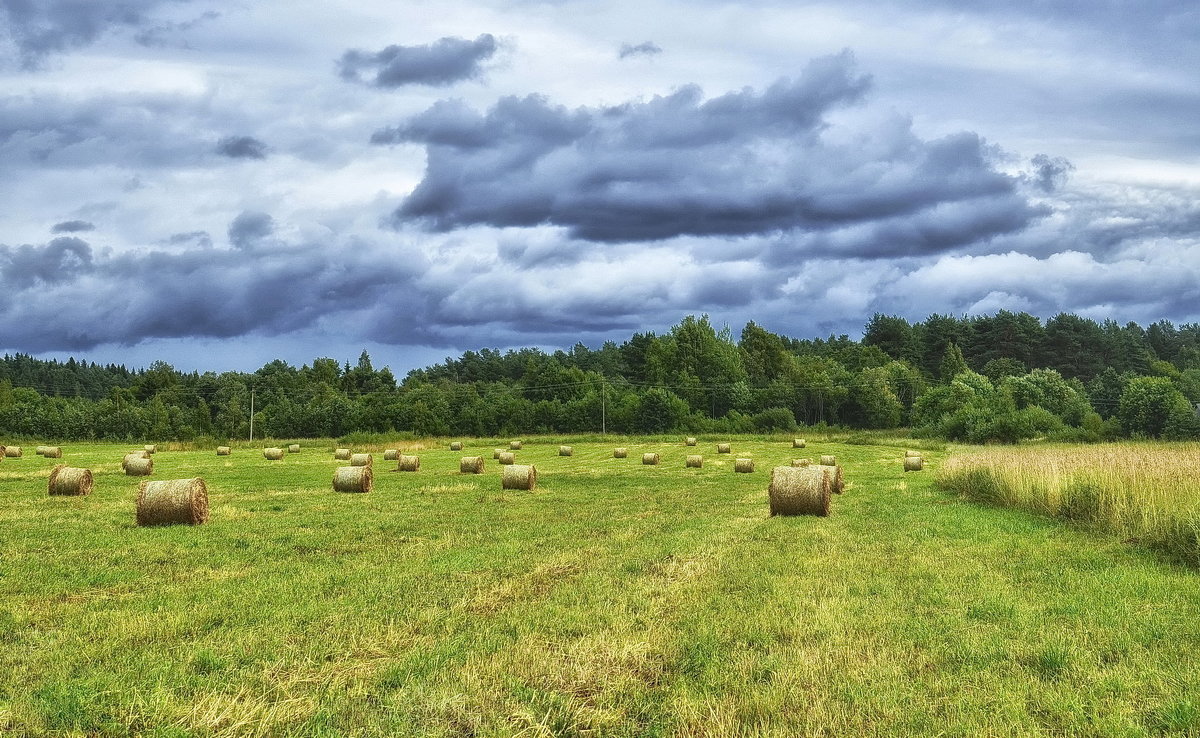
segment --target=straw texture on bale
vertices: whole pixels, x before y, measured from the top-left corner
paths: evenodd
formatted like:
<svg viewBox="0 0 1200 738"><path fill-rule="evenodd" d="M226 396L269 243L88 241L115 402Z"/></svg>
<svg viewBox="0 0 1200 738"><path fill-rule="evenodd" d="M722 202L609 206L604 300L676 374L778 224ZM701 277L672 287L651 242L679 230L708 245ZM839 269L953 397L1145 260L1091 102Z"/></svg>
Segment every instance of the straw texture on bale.
<svg viewBox="0 0 1200 738"><path fill-rule="evenodd" d="M178 524L202 524L209 519L209 504L207 490L204 479L198 478L153 481L147 480L140 483L136 504L136 520L138 526L148 526Z"/></svg>
<svg viewBox="0 0 1200 738"><path fill-rule="evenodd" d="M389 461L398 460L399 455L399 451L396 449L386 449L384 453L383 457L385 461Z"/></svg>
<svg viewBox="0 0 1200 738"><path fill-rule="evenodd" d="M339 448L334 450L334 460L349 460L351 457L351 450L346 448Z"/></svg>
<svg viewBox="0 0 1200 738"><path fill-rule="evenodd" d="M62 451L60 447L46 447L46 449L42 455L46 458L62 458Z"/></svg>
<svg viewBox="0 0 1200 738"><path fill-rule="evenodd" d="M506 452L502 449L496 448L493 452L493 460L498 460L502 454Z"/></svg>
<svg viewBox="0 0 1200 738"><path fill-rule="evenodd" d="M717 446L717 453L722 454L727 454L731 453L731 443L718 443Z"/></svg>
<svg viewBox="0 0 1200 738"><path fill-rule="evenodd" d="M398 460L397 471L416 472L420 470L420 457L415 455L399 455Z"/></svg>
<svg viewBox="0 0 1200 738"><path fill-rule="evenodd" d="M570 457L568 456L573 456L573 447L564 445L559 447L559 456Z"/></svg>
<svg viewBox="0 0 1200 738"><path fill-rule="evenodd" d="M462 442L456 442L458 441L450 443L450 450L455 451L460 451L464 448Z"/></svg>
<svg viewBox="0 0 1200 738"><path fill-rule="evenodd" d="M811 460L807 458L800 458L796 459L792 459L791 464L792 467L805 467L811 465Z"/></svg>
<svg viewBox="0 0 1200 738"><path fill-rule="evenodd" d="M144 446L144 450L149 454L153 454L157 452L157 445L153 444L148 444Z"/></svg>
<svg viewBox="0 0 1200 738"><path fill-rule="evenodd" d="M536 486L537 474L536 467L532 465L514 465L504 467L502 478L502 489L525 490L533 490Z"/></svg>
<svg viewBox="0 0 1200 738"><path fill-rule="evenodd" d="M904 453L906 458L917 457L922 457L922 453L919 451L908 450Z"/></svg>
<svg viewBox="0 0 1200 738"><path fill-rule="evenodd" d="M284 452L283 448L271 447L263 449L263 457L269 460L281 460L284 456Z"/></svg>
<svg viewBox="0 0 1200 738"><path fill-rule="evenodd" d="M747 458L739 458L735 460L735 467L734 469L736 473L752 473L754 470L754 463L753 459Z"/></svg>
<svg viewBox="0 0 1200 738"><path fill-rule="evenodd" d="M3 458L8 458L7 453L7 447L0 445L0 463L5 459Z"/></svg>
<svg viewBox="0 0 1200 738"><path fill-rule="evenodd" d="M333 478L333 488L335 492L364 493L371 492L373 488L373 475L372 466L343 466L336 469Z"/></svg>
<svg viewBox="0 0 1200 738"><path fill-rule="evenodd" d="M917 471L921 471L923 468L923 459L919 455L914 457L906 457L904 461L904 472Z"/></svg>
<svg viewBox="0 0 1200 738"><path fill-rule="evenodd" d="M613 458L627 458L628 454L627 448L620 447L622 448L615 448L613 454Z"/></svg>
<svg viewBox="0 0 1200 738"><path fill-rule="evenodd" d="M301 449L300 444L290 444L287 449L287 453L300 453Z"/></svg>
<svg viewBox="0 0 1200 738"><path fill-rule="evenodd" d="M687 437L685 440L685 446L697 446L697 439L694 437Z"/></svg>
<svg viewBox="0 0 1200 738"><path fill-rule="evenodd" d="M126 454L125 458L132 458L130 457L146 459L151 458L150 454L144 450L137 450Z"/></svg>
<svg viewBox="0 0 1200 738"><path fill-rule="evenodd" d="M462 457L460 460L460 473L481 474L484 470L484 459L480 456L473 456L469 457Z"/></svg>
<svg viewBox="0 0 1200 738"><path fill-rule="evenodd" d="M153 458L130 458L127 456L123 464L125 472L127 476L147 476L153 473Z"/></svg>
<svg viewBox="0 0 1200 738"><path fill-rule="evenodd" d="M371 454L367 453L359 453L351 455L350 459L350 466L373 466L373 458Z"/></svg>
<svg viewBox="0 0 1200 738"><path fill-rule="evenodd" d="M831 495L831 477L826 467L815 466L801 467L780 467L773 468L768 490L770 515L805 515L828 516L830 511Z"/></svg>
<svg viewBox="0 0 1200 738"><path fill-rule="evenodd" d="M38 456L44 455L49 446L40 445L36 447L35 452Z"/></svg>
<svg viewBox="0 0 1200 738"><path fill-rule="evenodd" d="M831 491L836 494L844 494L844 483L843 470L841 466L833 465L819 465L823 468L829 470L831 482Z"/></svg>
<svg viewBox="0 0 1200 738"><path fill-rule="evenodd" d="M644 453L642 460L643 465L658 465L660 462L660 455L657 453Z"/></svg>
<svg viewBox="0 0 1200 738"><path fill-rule="evenodd" d="M509 448L513 450L522 450L522 442L518 440L513 440L515 441L510 441Z"/></svg>
<svg viewBox="0 0 1200 738"><path fill-rule="evenodd" d="M92 472L87 469L69 467L61 464L53 468L48 481L48 495L79 496L92 494L94 484Z"/></svg>
<svg viewBox="0 0 1200 738"><path fill-rule="evenodd" d="M806 440L801 438L794 438L792 444L792 448L806 448Z"/></svg>
<svg viewBox="0 0 1200 738"><path fill-rule="evenodd" d="M221 456L227 456L231 455L231 447L227 446L218 446L216 450L216 455Z"/></svg>
<svg viewBox="0 0 1200 738"><path fill-rule="evenodd" d="M829 455L822 455L820 458L820 464L824 466L836 466L837 464L835 456Z"/></svg>
<svg viewBox="0 0 1200 738"><path fill-rule="evenodd" d="M501 465L510 465L515 463L515 454L511 452L502 452L497 456L498 460Z"/></svg>
<svg viewBox="0 0 1200 738"><path fill-rule="evenodd" d="M703 468L703 459L702 455L688 455L686 458L686 468Z"/></svg>
<svg viewBox="0 0 1200 738"><path fill-rule="evenodd" d="M0 446L0 449L3 449L3 455L8 458L21 458L23 454L21 447L17 446Z"/></svg>

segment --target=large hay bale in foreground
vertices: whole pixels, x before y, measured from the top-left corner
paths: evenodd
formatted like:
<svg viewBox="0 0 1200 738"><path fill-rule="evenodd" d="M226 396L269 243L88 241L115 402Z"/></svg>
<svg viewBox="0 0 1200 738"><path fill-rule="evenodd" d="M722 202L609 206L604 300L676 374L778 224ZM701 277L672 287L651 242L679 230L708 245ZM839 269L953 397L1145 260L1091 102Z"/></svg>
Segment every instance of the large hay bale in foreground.
<svg viewBox="0 0 1200 738"><path fill-rule="evenodd" d="M836 465L820 465L821 467L829 470L831 481L831 491L835 494L844 494L844 484L843 467Z"/></svg>
<svg viewBox="0 0 1200 738"><path fill-rule="evenodd" d="M460 473L467 474L481 474L484 470L484 459L480 456L471 456L460 458Z"/></svg>
<svg viewBox="0 0 1200 738"><path fill-rule="evenodd" d="M686 468L703 468L703 459L702 455L687 455L685 464Z"/></svg>
<svg viewBox="0 0 1200 738"><path fill-rule="evenodd" d="M373 466L373 458L371 454L367 453L355 453L350 458L350 466Z"/></svg>
<svg viewBox="0 0 1200 738"><path fill-rule="evenodd" d="M123 463L124 471L127 476L149 476L153 471L153 459L148 457L142 458L131 455L127 455Z"/></svg>
<svg viewBox="0 0 1200 738"><path fill-rule="evenodd" d="M451 451L461 451L463 448L463 443L457 441L455 442L451 442L449 447Z"/></svg>
<svg viewBox="0 0 1200 738"><path fill-rule="evenodd" d="M828 516L830 511L831 495L831 476L826 467L817 466L801 467L779 466L772 470L768 492L771 515L805 515Z"/></svg>
<svg viewBox="0 0 1200 738"><path fill-rule="evenodd" d="M613 456L615 458L627 458L628 454L627 448L621 447L614 449Z"/></svg>
<svg viewBox="0 0 1200 738"><path fill-rule="evenodd" d="M263 455L265 459L272 460L279 460L283 459L285 451L281 448L275 447L270 447L263 450Z"/></svg>
<svg viewBox="0 0 1200 738"><path fill-rule="evenodd" d="M333 477L333 488L336 492L359 493L367 493L373 490L373 474L372 467L368 465L359 466L345 466L336 468Z"/></svg>
<svg viewBox="0 0 1200 738"><path fill-rule="evenodd" d="M737 473L752 473L754 470L754 463L753 459L747 458L737 458L735 461L734 471Z"/></svg>
<svg viewBox="0 0 1200 738"><path fill-rule="evenodd" d="M914 457L906 457L904 460L904 465L903 467L905 472L916 471L921 471L923 468L923 459L919 455Z"/></svg>
<svg viewBox="0 0 1200 738"><path fill-rule="evenodd" d="M51 471L48 482L48 494L54 496L80 496L92 494L94 484L92 472L87 469L70 467L60 464Z"/></svg>
<svg viewBox="0 0 1200 738"><path fill-rule="evenodd" d="M3 456L7 458L21 458L23 454L22 448L18 446L0 446L0 449L3 449Z"/></svg>
<svg viewBox="0 0 1200 738"><path fill-rule="evenodd" d="M812 464L810 459L806 458L797 458L791 460L791 467L806 467Z"/></svg>
<svg viewBox="0 0 1200 738"><path fill-rule="evenodd" d="M806 448L806 440L801 438L794 438L792 442L792 448Z"/></svg>
<svg viewBox="0 0 1200 738"><path fill-rule="evenodd" d="M512 450L522 450L522 441L518 440L510 441L509 448Z"/></svg>
<svg viewBox="0 0 1200 738"><path fill-rule="evenodd" d="M417 472L420 468L420 457L415 455L399 455L398 460L397 471L412 472Z"/></svg>
<svg viewBox="0 0 1200 738"><path fill-rule="evenodd" d="M140 483L136 504L136 520L138 526L149 526L179 524L201 524L207 521L209 516L209 509L207 489L203 478L151 481L147 480Z"/></svg>
<svg viewBox="0 0 1200 738"><path fill-rule="evenodd" d="M568 457L573 456L573 447L564 445L559 447L559 456Z"/></svg>
<svg viewBox="0 0 1200 738"><path fill-rule="evenodd" d="M398 460L399 456L399 452L398 449L385 449L383 457L385 461L391 461Z"/></svg>
<svg viewBox="0 0 1200 738"><path fill-rule="evenodd" d="M697 439L694 437L687 437L685 440L685 446L693 447L697 445Z"/></svg>
<svg viewBox="0 0 1200 738"><path fill-rule="evenodd" d="M820 465L825 466L836 466L837 464L836 457L832 455L821 455L820 458Z"/></svg>
<svg viewBox="0 0 1200 738"><path fill-rule="evenodd" d="M908 458L918 457L922 457L922 452L918 451L910 450L905 451L905 457Z"/></svg>
<svg viewBox="0 0 1200 738"><path fill-rule="evenodd" d="M146 444L143 449L149 454L155 454L157 451L157 445L153 444Z"/></svg>
<svg viewBox="0 0 1200 738"><path fill-rule="evenodd" d="M347 448L337 448L334 452L334 460L349 460L352 454L351 450Z"/></svg>
<svg viewBox="0 0 1200 738"><path fill-rule="evenodd" d="M301 444L289 444L287 448L287 453L301 453Z"/></svg>
<svg viewBox="0 0 1200 738"><path fill-rule="evenodd" d="M227 456L231 455L232 448L228 446L218 446L216 450L216 456Z"/></svg>
<svg viewBox="0 0 1200 738"><path fill-rule="evenodd" d="M718 454L727 454L731 453L731 443L718 443L716 449Z"/></svg>
<svg viewBox="0 0 1200 738"><path fill-rule="evenodd" d="M536 486L537 474L536 467L532 465L513 465L504 467L502 478L502 489L525 490L533 490Z"/></svg>
<svg viewBox="0 0 1200 738"><path fill-rule="evenodd" d="M46 458L62 458L62 451L60 447L55 446L51 447L45 447L45 451L41 454Z"/></svg>
<svg viewBox="0 0 1200 738"><path fill-rule="evenodd" d="M515 454L511 452L501 452L497 458L501 465L511 465L515 463Z"/></svg>
<svg viewBox="0 0 1200 738"><path fill-rule="evenodd" d="M642 460L643 465L658 465L661 459L660 455L657 453L644 453Z"/></svg>

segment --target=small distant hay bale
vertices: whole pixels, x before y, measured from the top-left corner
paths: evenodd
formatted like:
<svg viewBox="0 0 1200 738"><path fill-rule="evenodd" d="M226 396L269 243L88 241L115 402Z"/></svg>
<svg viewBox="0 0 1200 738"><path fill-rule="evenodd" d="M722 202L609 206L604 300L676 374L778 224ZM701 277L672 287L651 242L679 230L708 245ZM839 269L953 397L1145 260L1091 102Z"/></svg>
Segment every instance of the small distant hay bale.
<svg viewBox="0 0 1200 738"><path fill-rule="evenodd" d="M627 458L628 454L628 449L623 447L614 448L613 455L614 458Z"/></svg>
<svg viewBox="0 0 1200 738"><path fill-rule="evenodd" d="M136 504L136 520L138 526L149 526L179 524L197 525L206 522L209 517L209 506L207 490L204 480L198 477L188 479L145 481L140 483Z"/></svg>
<svg viewBox="0 0 1200 738"><path fill-rule="evenodd" d="M373 465L373 458L371 454L367 453L359 453L351 455L350 459L350 466L365 466L369 467Z"/></svg>
<svg viewBox="0 0 1200 738"><path fill-rule="evenodd" d="M127 456L123 464L126 476L148 476L152 474L153 470L153 458L130 458Z"/></svg>
<svg viewBox="0 0 1200 738"><path fill-rule="evenodd" d="M573 455L573 447L564 445L559 447L559 456L569 457Z"/></svg>
<svg viewBox="0 0 1200 738"><path fill-rule="evenodd" d="M385 461L391 461L398 460L399 454L398 449L385 449L383 457Z"/></svg>
<svg viewBox="0 0 1200 738"><path fill-rule="evenodd" d="M922 452L912 450L908 450L904 453L906 458L918 457L922 457Z"/></svg>
<svg viewBox="0 0 1200 738"><path fill-rule="evenodd" d="M346 448L339 448L334 450L334 460L349 460L352 454L350 449Z"/></svg>
<svg viewBox="0 0 1200 738"><path fill-rule="evenodd" d="M792 467L806 467L812 464L811 460L807 458L795 458L797 459L792 459L791 464Z"/></svg>
<svg viewBox="0 0 1200 738"><path fill-rule="evenodd" d="M463 443L458 441L450 443L449 447L451 451L461 451L463 448Z"/></svg>
<svg viewBox="0 0 1200 738"><path fill-rule="evenodd" d="M263 449L263 457L269 460L279 460L283 459L285 451L281 448L273 447Z"/></svg>
<svg viewBox="0 0 1200 738"><path fill-rule="evenodd" d="M43 445L37 445L35 451L36 455L41 456L45 454L46 450L51 447Z"/></svg>
<svg viewBox="0 0 1200 738"><path fill-rule="evenodd" d="M731 443L719 443L716 448L718 454L727 454L731 453Z"/></svg>
<svg viewBox="0 0 1200 738"><path fill-rule="evenodd" d="M470 456L460 458L460 473L467 474L481 474L484 470L484 459L480 456Z"/></svg>
<svg viewBox="0 0 1200 738"><path fill-rule="evenodd" d="M644 453L642 459L643 465L658 465L661 459L660 455L657 453Z"/></svg>
<svg viewBox="0 0 1200 738"><path fill-rule="evenodd" d="M688 455L686 458L686 468L703 468L703 459L702 455Z"/></svg>
<svg viewBox="0 0 1200 738"><path fill-rule="evenodd" d="M21 458L23 454L21 446L0 446L0 449L3 449L3 456L9 458Z"/></svg>
<svg viewBox="0 0 1200 738"><path fill-rule="evenodd" d="M60 464L54 467L49 477L48 484L48 494L52 496L82 496L91 494L94 486L93 476L90 470L82 468L75 468Z"/></svg>
<svg viewBox="0 0 1200 738"><path fill-rule="evenodd" d="M522 450L522 441L518 440L510 441L509 448L512 450Z"/></svg>
<svg viewBox="0 0 1200 738"><path fill-rule="evenodd" d="M794 438L792 442L792 448L806 448L806 440L802 438Z"/></svg>
<svg viewBox="0 0 1200 738"><path fill-rule="evenodd" d="M830 511L831 495L831 476L826 467L817 466L799 467L782 466L773 468L768 490L770 515L805 515L828 516Z"/></svg>
<svg viewBox="0 0 1200 738"><path fill-rule="evenodd" d="M501 454L505 453L504 449L496 448L493 452L493 459L496 460L500 459Z"/></svg>
<svg viewBox="0 0 1200 738"><path fill-rule="evenodd" d="M335 470L333 478L333 488L335 492L360 493L367 493L373 490L373 474L372 467L368 465L348 466L339 467Z"/></svg>
<svg viewBox="0 0 1200 738"><path fill-rule="evenodd" d="M287 453L301 453L301 444L290 444L287 448Z"/></svg>
<svg viewBox="0 0 1200 738"><path fill-rule="evenodd" d="M747 458L736 458L734 470L737 473L752 473L754 470L754 463L753 459Z"/></svg>
<svg viewBox="0 0 1200 738"><path fill-rule="evenodd" d="M227 446L218 446L216 450L216 456L227 456L231 455L231 447Z"/></svg>
<svg viewBox="0 0 1200 738"><path fill-rule="evenodd" d="M157 444L146 444L143 449L149 454L155 454L157 451Z"/></svg>
<svg viewBox="0 0 1200 738"><path fill-rule="evenodd" d="M536 466L530 465L518 465L514 464L504 467L502 478L502 489L521 490L532 490L536 488L537 474Z"/></svg>
<svg viewBox="0 0 1200 738"><path fill-rule="evenodd" d="M62 458L62 452L61 447L45 447L45 450L42 455L46 458Z"/></svg>
<svg viewBox="0 0 1200 738"><path fill-rule="evenodd" d="M907 457L904 460L904 465L903 467L905 472L916 471L922 471L923 467L923 458L919 456Z"/></svg>
<svg viewBox="0 0 1200 738"><path fill-rule="evenodd" d="M825 466L836 466L837 464L836 457L832 455L822 455L820 458L820 465Z"/></svg>
<svg viewBox="0 0 1200 738"><path fill-rule="evenodd" d="M420 457L415 455L400 455L398 458L397 471L408 472L416 472L420 470Z"/></svg>
<svg viewBox="0 0 1200 738"><path fill-rule="evenodd" d="M831 491L835 494L844 494L844 479L842 467L837 465L820 465L821 467L829 470L831 478Z"/></svg>
<svg viewBox="0 0 1200 738"><path fill-rule="evenodd" d="M688 446L693 447L697 445L697 439L694 437L687 437L685 440L685 445Z"/></svg>
<svg viewBox="0 0 1200 738"><path fill-rule="evenodd" d="M511 465L515 463L515 454L509 451L502 451L497 458L501 465Z"/></svg>

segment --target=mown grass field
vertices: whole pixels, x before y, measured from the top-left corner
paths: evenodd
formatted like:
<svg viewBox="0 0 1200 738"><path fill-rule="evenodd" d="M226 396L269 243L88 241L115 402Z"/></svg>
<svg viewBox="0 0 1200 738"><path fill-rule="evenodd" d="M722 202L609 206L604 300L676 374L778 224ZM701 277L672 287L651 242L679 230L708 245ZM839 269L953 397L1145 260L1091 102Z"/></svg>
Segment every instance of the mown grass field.
<svg viewBox="0 0 1200 738"><path fill-rule="evenodd" d="M136 479L122 475L123 445L66 445L62 462L96 471L96 492L83 498L47 498L46 479L55 462L34 456L0 461L0 735L306 736L440 736L1179 735L1200 733L1200 589L1196 573L1139 548L1023 511L982 507L936 489L932 480L945 455L931 452L925 472L902 474L903 444L849 445L814 440L795 453L785 439L733 439L733 455L717 457L714 437L700 440L705 468L685 470L682 440L576 440L574 457L557 457L558 440L527 439L517 463L536 463L541 474L536 492L502 491L492 441L467 441L466 451L487 457L486 474L466 477L445 445L423 450L421 473L392 473L377 451L375 492L363 495L332 493L332 445L306 442L303 452L272 463L245 446L226 459L206 450L156 454L154 480L199 475L207 479L213 517L200 527L135 528ZM771 465L832 452L845 467L848 488L827 519L768 517L766 490ZM732 473L738 455L756 459L754 474ZM642 451L660 451L662 466L641 466ZM610 458L617 445L629 447L629 459Z"/></svg>

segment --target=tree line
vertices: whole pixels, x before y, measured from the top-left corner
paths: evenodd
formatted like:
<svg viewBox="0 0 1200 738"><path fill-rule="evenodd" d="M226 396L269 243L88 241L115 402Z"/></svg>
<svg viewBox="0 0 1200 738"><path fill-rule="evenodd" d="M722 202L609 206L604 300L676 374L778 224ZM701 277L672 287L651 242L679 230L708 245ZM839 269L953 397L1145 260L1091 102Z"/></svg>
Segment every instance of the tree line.
<svg viewBox="0 0 1200 738"><path fill-rule="evenodd" d="M536 349L470 351L397 379L388 368L375 369L365 350L354 365L322 357L298 368L278 359L253 372L179 372L163 361L141 370L85 362L41 360L20 353L0 358L0 434L13 438L141 440L241 439L250 434L251 402L255 435L280 438L339 437L356 432L411 434L415 436L479 436L548 433L778 432L816 425L871 429L911 426L916 433L955 440L1014 442L1035 436L1090 441L1123 437L1200 438L1200 325L1157 322L1147 328L1062 314L1044 322L1030 314L1002 311L990 316L961 317L934 315L919 323L877 313L867 322L861 341L844 335L813 339L792 339L748 322L737 338L702 317L688 316L664 334L636 333L624 342L546 352Z"/></svg>

